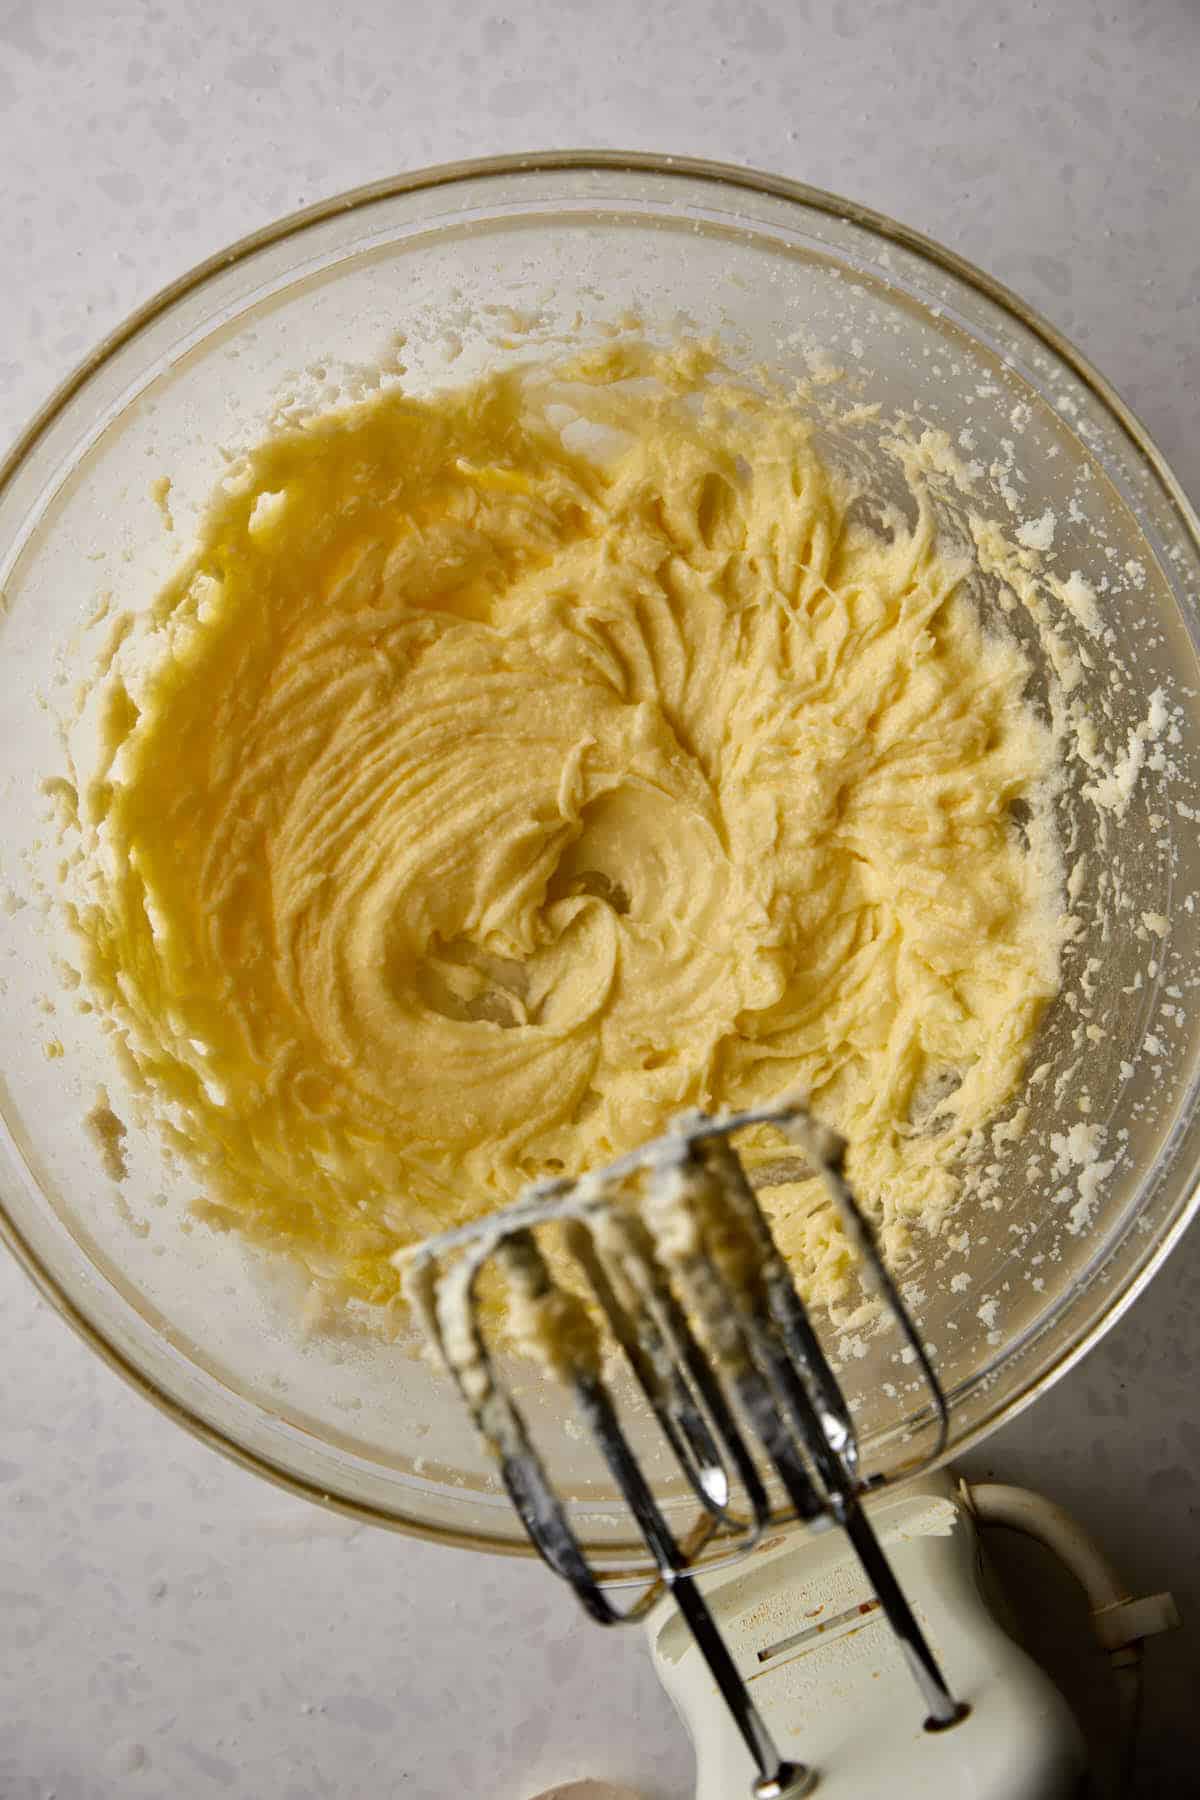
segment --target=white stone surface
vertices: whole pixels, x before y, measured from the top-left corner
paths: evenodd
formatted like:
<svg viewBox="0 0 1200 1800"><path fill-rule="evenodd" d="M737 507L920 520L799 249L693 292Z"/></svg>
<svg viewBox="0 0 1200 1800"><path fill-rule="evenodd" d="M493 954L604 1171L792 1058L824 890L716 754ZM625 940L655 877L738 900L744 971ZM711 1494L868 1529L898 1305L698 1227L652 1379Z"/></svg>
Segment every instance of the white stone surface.
<svg viewBox="0 0 1200 1800"><path fill-rule="evenodd" d="M766 0L741 6L582 0L414 5L412 0L212 0L139 5L102 0L0 0L0 439L6 438L91 344L153 290L232 238L305 202L408 166L516 148L607 145L703 154L767 167L853 196L931 233L1009 282L1073 336L1140 412L1194 495L1199 493L1200 10L1189 0ZM510 1800L589 1774L632 1784L651 1800L684 1800L690 1755L634 1636L612 1638L581 1622L569 1596L537 1568L440 1549L341 1523L254 1480L171 1427L94 1360L6 1263L0 1264L0 1794L7 1800L243 1795L249 1800L437 1800L461 1793ZM1152 1290L1084 1365L971 1459L971 1468L1038 1485L1079 1511L1143 1589L1172 1585L1192 1620L1186 1633L1151 1646L1142 1794L1196 1792L1198 1754L1200 1413L1198 1406L1200 1236L1194 1232ZM1078 1615L1063 1623L1068 1682L1106 1692Z"/></svg>

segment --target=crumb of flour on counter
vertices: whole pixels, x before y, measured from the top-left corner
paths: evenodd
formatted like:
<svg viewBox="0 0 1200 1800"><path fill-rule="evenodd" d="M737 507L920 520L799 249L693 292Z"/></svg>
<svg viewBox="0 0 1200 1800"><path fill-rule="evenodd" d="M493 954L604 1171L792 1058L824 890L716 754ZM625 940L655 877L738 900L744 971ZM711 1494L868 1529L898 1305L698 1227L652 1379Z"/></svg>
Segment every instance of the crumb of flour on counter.
<svg viewBox="0 0 1200 1800"><path fill-rule="evenodd" d="M99 1086L95 1106L84 1116L84 1124L99 1152L104 1172L113 1182L121 1182L126 1178L128 1171L124 1145L128 1129L111 1107L107 1090Z"/></svg>

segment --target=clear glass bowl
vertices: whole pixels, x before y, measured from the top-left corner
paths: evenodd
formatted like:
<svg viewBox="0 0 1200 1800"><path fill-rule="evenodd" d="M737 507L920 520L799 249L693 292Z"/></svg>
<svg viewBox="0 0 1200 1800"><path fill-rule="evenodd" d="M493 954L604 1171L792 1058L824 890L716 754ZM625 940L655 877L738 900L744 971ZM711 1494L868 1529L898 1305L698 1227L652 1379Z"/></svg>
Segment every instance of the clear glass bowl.
<svg viewBox="0 0 1200 1800"><path fill-rule="evenodd" d="M41 783L63 766L55 715L97 647L96 602L106 592L123 608L147 606L187 544L201 505L236 456L283 411L329 404L384 378L428 389L527 351L530 319L543 338L586 336L635 311L653 336L687 329L720 335L732 360L802 377L841 362L888 415L907 409L986 465L978 504L1006 519L1004 492L1019 483L1020 517L1056 513L1052 567L1104 580L1111 635L1081 685L1110 758L1120 756L1160 688L1174 711L1174 741L1152 742L1124 823L1105 834L1074 769L1063 818L1090 859L1083 908L1107 869L1121 902L1093 906L1039 1051L1051 1074L1030 1091L1031 1131L1041 1146L1086 1115L1122 1154L1085 1230L1071 1229L1077 1170L1055 1175L1052 1150L1031 1177L1028 1145L1000 1162L997 1209L971 1218L971 1251L954 1263L934 1244L905 1275L925 1291L917 1308L952 1397L952 1453L979 1439L1059 1376L1131 1302L1185 1228L1198 1196L1197 1025L1189 974L1200 967L1193 893L1200 882L1197 639L1200 530L1170 471L1130 412L1070 346L996 283L923 238L847 202L780 180L698 162L594 153L498 160L429 171L348 194L250 237L167 290L112 336L49 402L0 472L2 870L0 969L7 1025L2 1063L0 1185L3 1233L43 1290L97 1350L182 1423L266 1476L377 1521L489 1548L524 1548L523 1536L456 1403L410 1349L358 1334L304 1333L288 1272L188 1219L189 1179L134 1131L123 1198L104 1175L83 1121L101 1082L122 1112L123 1077L93 1016L76 1011L56 969L65 936L53 900L58 849ZM619 1566L630 1535L603 1474L561 1416L544 1411L549 1462L571 1493L581 1533ZM870 1346L852 1373L874 1462L894 1468L912 1422L882 1354ZM1072 1033L1093 980L1104 1035L1080 1054ZM858 425L839 446L871 469L870 425ZM166 475L177 535L168 534L151 482ZM942 497L948 517L962 506L949 481ZM1141 915L1170 919L1165 941Z"/></svg>

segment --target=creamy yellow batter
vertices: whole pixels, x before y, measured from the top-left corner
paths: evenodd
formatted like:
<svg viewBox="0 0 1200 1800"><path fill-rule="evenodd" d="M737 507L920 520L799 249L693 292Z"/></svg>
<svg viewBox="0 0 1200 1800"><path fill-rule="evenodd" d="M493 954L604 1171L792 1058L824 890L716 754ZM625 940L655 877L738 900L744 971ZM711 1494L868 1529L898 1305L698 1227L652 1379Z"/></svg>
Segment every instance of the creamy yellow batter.
<svg viewBox="0 0 1200 1800"><path fill-rule="evenodd" d="M91 981L121 1032L147 1094L200 1175L210 1215L297 1254L320 1279L377 1303L397 1293L396 1247L502 1203L534 1176L598 1164L657 1130L684 1105L745 1105L797 1086L850 1141L849 1173L899 1258L913 1220L935 1227L954 1197L963 1150L1016 1091L1040 1009L1058 985L1057 870L1012 823L1012 802L1037 803L1054 745L1022 699L1028 666L1014 644L984 634L918 487L913 525L894 513L873 526L819 455L794 407L715 378L704 357L623 346L419 400L395 391L262 444L236 489L215 501L189 564L159 600L149 673L106 686L103 766L87 797L94 838L90 900L79 910ZM846 1283L846 1254L815 1181L794 1181L769 1196L782 1243L812 1293L835 1299Z"/></svg>

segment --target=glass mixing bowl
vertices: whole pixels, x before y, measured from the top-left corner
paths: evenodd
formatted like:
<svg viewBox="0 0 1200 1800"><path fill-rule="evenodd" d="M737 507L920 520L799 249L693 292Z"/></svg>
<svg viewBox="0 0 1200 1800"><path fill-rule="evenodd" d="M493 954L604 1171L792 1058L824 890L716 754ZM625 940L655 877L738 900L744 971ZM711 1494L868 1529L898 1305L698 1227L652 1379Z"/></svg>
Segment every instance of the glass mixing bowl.
<svg viewBox="0 0 1200 1800"><path fill-rule="evenodd" d="M1083 649L1074 695L1092 710L1102 753L1133 782L1127 814L1118 822L1087 799L1088 768L1071 763L1061 813L1079 872L1080 934L1036 1053L1026 1138L995 1153L988 1203L964 1210L969 1248L927 1243L904 1278L952 1399L952 1454L1000 1424L1066 1370L1135 1297L1182 1232L1198 1201L1197 937L1200 535L1194 515L1144 430L1073 348L994 282L927 240L856 206L785 181L697 162L592 153L497 160L430 171L354 192L260 231L175 284L117 331L49 402L0 472L2 922L2 1225L8 1241L49 1298L104 1356L182 1423L263 1475L377 1521L489 1548L523 1548L523 1535L449 1390L410 1350L361 1332L306 1331L288 1271L188 1218L194 1187L154 1139L131 1129L124 1189L107 1180L84 1120L100 1084L126 1117L124 1077L94 1014L78 1010L60 972L69 941L54 898L60 849L43 783L64 766L59 721L104 632L94 618L106 593L123 609L146 607L188 544L200 508L235 456L281 416L295 416L400 377L419 391L639 315L648 334L716 333L729 356L932 425L977 469L975 505L1016 529L1054 514L1049 565L1063 577L1078 568L1102 591L1103 641L1063 624L1062 643ZM600 1469L549 1398L541 1404L548 1461L570 1493L581 1535L619 1565L631 1534ZM875 1464L895 1468L911 1421L887 1351L870 1342L846 1364ZM876 425L864 416L823 426L830 448L881 474ZM1080 1123L1104 1130L1102 1158L1117 1164L1089 1203L1069 1133ZM948 474L938 494L951 526L967 505ZM980 605L1001 604L996 583L979 582Z"/></svg>

